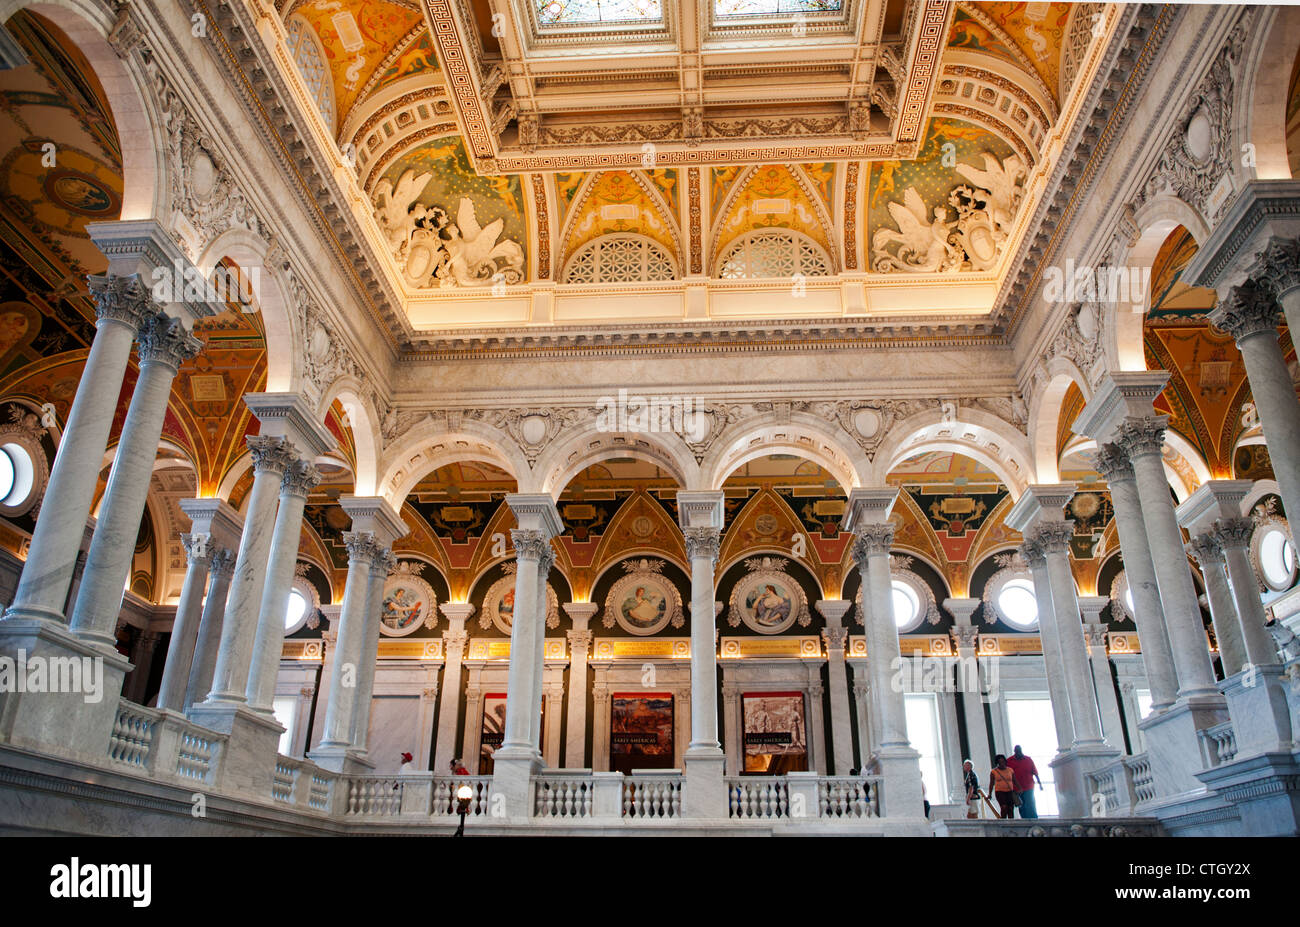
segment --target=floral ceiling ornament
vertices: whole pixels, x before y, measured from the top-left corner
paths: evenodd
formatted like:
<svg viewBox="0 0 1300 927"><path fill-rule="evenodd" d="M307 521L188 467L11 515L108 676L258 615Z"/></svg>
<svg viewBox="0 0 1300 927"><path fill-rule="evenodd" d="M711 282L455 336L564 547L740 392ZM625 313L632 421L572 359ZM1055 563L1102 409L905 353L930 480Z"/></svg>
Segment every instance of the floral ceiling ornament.
<svg viewBox="0 0 1300 927"><path fill-rule="evenodd" d="M460 197L454 223L443 205L425 206L417 201L434 175L409 169L399 177L396 186L387 177L377 185L374 197L374 216L406 283L413 288L490 286L499 283L510 285L522 282L524 277L524 251L518 243L501 237L505 222L499 218L482 227L478 222L474 203L467 197Z"/></svg>
<svg viewBox="0 0 1300 927"><path fill-rule="evenodd" d="M886 205L898 228L878 228L872 240L873 266L877 272L909 271L927 273L949 273L990 270L995 266L1011 233L1015 216L1023 200L1026 169L1019 157L1011 156L1002 161L990 153L983 153L984 169L959 162L954 169L970 183L955 186L948 194L947 204L929 208L914 187L907 187L902 204L894 201ZM953 210L957 219L950 219Z"/></svg>

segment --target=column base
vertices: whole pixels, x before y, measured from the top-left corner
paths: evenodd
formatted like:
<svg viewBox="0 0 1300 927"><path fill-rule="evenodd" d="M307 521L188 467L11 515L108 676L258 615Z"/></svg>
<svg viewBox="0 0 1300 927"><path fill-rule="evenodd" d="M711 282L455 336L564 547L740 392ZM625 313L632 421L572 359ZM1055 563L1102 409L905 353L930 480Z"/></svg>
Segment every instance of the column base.
<svg viewBox="0 0 1300 927"><path fill-rule="evenodd" d="M107 653L72 634L65 626L42 619L7 618L0 622L0 739L9 744L99 765L105 762L125 676L133 664L116 652Z"/></svg>
<svg viewBox="0 0 1300 927"><path fill-rule="evenodd" d="M1239 835L1275 837L1300 835L1300 760L1295 753L1263 753L1211 769L1199 774L1197 778L1235 808L1240 817Z"/></svg>
<svg viewBox="0 0 1300 927"><path fill-rule="evenodd" d="M277 763L279 738L285 729L274 720L260 715L241 704L219 703L201 703L190 708L187 717L193 722L214 731L227 734L228 738L222 760L222 784L227 791L244 790L251 796L264 796L269 802Z"/></svg>
<svg viewBox="0 0 1300 927"><path fill-rule="evenodd" d="M684 817L690 819L727 820L730 814L728 791L725 781L725 770L726 756L720 747L689 747L683 754L684 766L682 808Z"/></svg>
<svg viewBox="0 0 1300 927"><path fill-rule="evenodd" d="M1216 696L1189 698L1180 697L1171 708L1158 715L1152 715L1140 723L1157 799L1202 790L1205 786L1195 777L1203 770L1198 731L1210 728L1229 720L1226 701L1221 694Z"/></svg>
<svg viewBox="0 0 1300 927"><path fill-rule="evenodd" d="M1082 744L1060 753L1048 764L1053 768L1060 818L1081 818L1112 813L1108 810L1096 808L1097 801L1088 790L1086 776L1112 763L1121 756L1121 752L1103 742L1098 744Z"/></svg>
<svg viewBox="0 0 1300 927"><path fill-rule="evenodd" d="M493 775L491 791L492 813L497 816L499 808L506 818L517 822L530 820L533 814L531 781L533 776L544 767L540 754L528 747L517 747L503 746L493 754Z"/></svg>
<svg viewBox="0 0 1300 927"><path fill-rule="evenodd" d="M349 745L330 744L326 743L319 746L307 754L307 758L322 768L343 775L363 776L372 774L375 768L373 763L369 760L367 751L357 749Z"/></svg>
<svg viewBox="0 0 1300 927"><path fill-rule="evenodd" d="M873 758L873 766L883 778L881 800L881 816L896 819L913 819L924 820L924 803L926 799L922 791L922 782L919 764L920 753L909 746L892 745L880 747ZM945 797L936 795L936 803L942 803Z"/></svg>
<svg viewBox="0 0 1300 927"><path fill-rule="evenodd" d="M1237 745L1237 758L1242 759L1264 753L1289 753L1296 749L1287 692L1290 682L1286 669L1277 664L1252 667L1225 679L1219 686L1225 697Z"/></svg>

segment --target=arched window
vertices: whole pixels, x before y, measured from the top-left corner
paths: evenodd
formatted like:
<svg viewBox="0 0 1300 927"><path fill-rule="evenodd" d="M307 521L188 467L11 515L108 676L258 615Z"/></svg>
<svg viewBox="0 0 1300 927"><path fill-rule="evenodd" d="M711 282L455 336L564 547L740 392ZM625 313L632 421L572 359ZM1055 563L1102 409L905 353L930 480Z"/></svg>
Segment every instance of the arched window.
<svg viewBox="0 0 1300 927"><path fill-rule="evenodd" d="M311 27L301 16L292 16L287 25L287 47L326 125L332 133L335 127L332 79L318 38Z"/></svg>
<svg viewBox="0 0 1300 927"><path fill-rule="evenodd" d="M1005 560L1006 566L991 576L986 585L983 597L987 618L991 623L995 618L1015 630L1031 630L1038 625L1038 608L1036 592L1032 576L1016 556Z"/></svg>
<svg viewBox="0 0 1300 927"><path fill-rule="evenodd" d="M35 505L44 489L49 473L42 450L38 442L26 432L13 430L0 433L0 515L11 516L24 514Z"/></svg>
<svg viewBox="0 0 1300 927"><path fill-rule="evenodd" d="M767 229L748 233L730 245L719 263L717 276L726 279L759 278L790 278L798 274L805 276L828 276L831 272L831 263L827 254L817 243L807 236L789 229Z"/></svg>
<svg viewBox="0 0 1300 927"><path fill-rule="evenodd" d="M582 246L569 261L563 279L565 283L590 284L669 281L677 278L675 262L663 246L649 238L633 234L613 234L600 237Z"/></svg>
<svg viewBox="0 0 1300 927"><path fill-rule="evenodd" d="M303 577L299 576L294 579L288 598L284 618L284 626L286 636L297 632L305 626L317 627L316 623L312 622L319 607L319 596L314 586Z"/></svg>
<svg viewBox="0 0 1300 927"><path fill-rule="evenodd" d="M1271 592L1280 592L1288 590L1295 584L1297 577L1297 559L1295 549L1284 527L1279 522L1264 522L1256 531L1252 539L1252 552L1260 577Z"/></svg>

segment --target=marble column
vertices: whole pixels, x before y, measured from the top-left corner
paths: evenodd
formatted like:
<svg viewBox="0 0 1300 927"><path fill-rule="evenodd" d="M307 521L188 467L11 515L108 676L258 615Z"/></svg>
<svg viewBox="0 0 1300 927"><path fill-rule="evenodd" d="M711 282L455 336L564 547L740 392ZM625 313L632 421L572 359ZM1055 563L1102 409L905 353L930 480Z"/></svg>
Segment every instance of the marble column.
<svg viewBox="0 0 1300 927"><path fill-rule="evenodd" d="M181 363L197 354L203 343L186 330L182 321L160 313L146 315L138 334L139 372L103 499L71 621L71 630L83 639L110 648L114 645L113 630L117 619L144 511L173 381Z"/></svg>
<svg viewBox="0 0 1300 927"><path fill-rule="evenodd" d="M249 498L233 577L226 606L211 690L206 699L207 704L237 705L245 702L259 607L265 583L266 569L280 486L286 469L296 462L297 454L293 444L286 437L258 436L246 437L253 461L254 478Z"/></svg>
<svg viewBox="0 0 1300 927"><path fill-rule="evenodd" d="M542 561L550 562L550 539L542 531L533 529L513 529L511 533L516 556L516 587L507 688L507 709L503 742L496 755L499 761L503 752L507 757L540 760L540 753L533 737L539 724L534 715L540 714L541 702L533 703L543 665L543 654L539 652L537 626L545 622L545 602L537 602Z"/></svg>
<svg viewBox="0 0 1300 927"><path fill-rule="evenodd" d="M740 701L741 691L738 685L729 681L731 667L723 666L722 705L724 752L726 757L725 768L727 776L738 776L742 774L744 765L744 748L742 735L743 719Z"/></svg>
<svg viewBox="0 0 1300 927"><path fill-rule="evenodd" d="M252 654L250 673L245 694L250 708L271 716L285 632L285 618L301 540L303 515L308 494L320 481L320 474L310 461L298 460L287 467L282 477L277 512L273 529Z"/></svg>
<svg viewBox="0 0 1300 927"><path fill-rule="evenodd" d="M1025 561L1031 572L1038 611L1039 636L1042 648L1049 698L1051 704L1058 745L1058 756L1069 750L1074 741L1074 732L1071 708L1060 651L1055 614L1055 605L1044 552L1038 542L1028 539L1019 548L1020 557Z"/></svg>
<svg viewBox="0 0 1300 927"><path fill-rule="evenodd" d="M1224 677L1230 676L1240 671L1245 660L1245 654L1240 627L1232 597L1232 592L1225 569L1224 555L1218 539L1211 533L1194 535L1186 547L1199 564L1201 568Z"/></svg>
<svg viewBox="0 0 1300 927"><path fill-rule="evenodd" d="M375 675L377 668L379 639L384 587L390 574L396 567L398 560L389 548L377 546L376 553L370 569L364 613L364 632L357 670L356 708L353 714L351 739L354 747L361 755L368 751L368 736L372 707Z"/></svg>
<svg viewBox="0 0 1300 927"><path fill-rule="evenodd" d="M476 606L466 603L444 603L439 609L448 620L450 628L442 634L444 657L443 679L438 709L437 731L432 768L436 775L447 774L450 762L456 758L456 741L463 660L468 639L468 635L465 629L466 623L474 612Z"/></svg>
<svg viewBox="0 0 1300 927"><path fill-rule="evenodd" d="M349 565L332 664L324 731L321 743L309 756L318 762L330 763L332 768L341 765L346 754L353 753L353 720L357 712L357 692L358 668L365 640L370 574L382 550L370 532L349 531L342 535L349 554Z"/></svg>
<svg viewBox="0 0 1300 927"><path fill-rule="evenodd" d="M600 607L595 603L584 602L564 603L563 609L572 621L572 629L567 632L569 648L569 673L564 765L569 768L586 768L586 707L589 688L588 671L588 661L593 638L589 623Z"/></svg>
<svg viewBox="0 0 1300 927"><path fill-rule="evenodd" d="M1110 603L1107 597L1080 597L1080 607L1084 614L1083 630L1091 665L1091 672L1099 706L1103 737L1107 743L1123 751L1125 746L1119 701L1111 671L1107 646L1108 638L1108 626L1099 620L1101 611Z"/></svg>
<svg viewBox="0 0 1300 927"><path fill-rule="evenodd" d="M847 630L843 624L843 618L852 604L849 600L818 600L814 605L827 623L821 635L826 649L831 720L832 776L846 776L851 768L855 768L851 727L846 659Z"/></svg>
<svg viewBox="0 0 1300 927"><path fill-rule="evenodd" d="M1288 513L1300 512L1300 403L1279 343L1277 328L1281 308L1276 291L1265 278L1257 282L1249 279L1240 286L1232 288L1209 317L1213 324L1233 337L1242 356L1284 508ZM1290 289L1287 298L1294 301L1300 294L1300 290Z"/></svg>
<svg viewBox="0 0 1300 927"><path fill-rule="evenodd" d="M1167 416L1128 417L1119 428L1119 443L1132 462L1179 685L1178 697L1218 696L1218 692L1210 659L1203 621L1163 465L1162 452Z"/></svg>
<svg viewBox="0 0 1300 927"><path fill-rule="evenodd" d="M127 691L123 694L129 700L141 705L145 702L147 685L160 636L157 632L145 630L138 637L132 650L131 659L134 667L128 679Z"/></svg>
<svg viewBox="0 0 1300 927"><path fill-rule="evenodd" d="M1069 520L1056 521L1040 521L1035 530L1036 540L1044 552L1052 593L1056 631L1074 732L1074 747L1103 745L1100 722L1082 628L1082 622L1074 579L1069 559L1073 522Z"/></svg>
<svg viewBox="0 0 1300 927"><path fill-rule="evenodd" d="M545 632L549 619L548 578L555 561L555 554L552 548L547 545L538 561L537 576L537 589L534 599L539 618L534 627L534 645L539 663L538 670L533 680L532 702L538 709L531 718L530 743L542 754L543 693L545 686ZM558 730L558 719L555 718L556 730ZM548 715L547 724L551 724L551 720ZM552 765L548 760L545 765Z"/></svg>
<svg viewBox="0 0 1300 927"><path fill-rule="evenodd" d="M992 755L984 707L984 694L979 685L978 639L979 629L973 622L973 615L980 605L980 600L971 598L948 598L942 605L954 617L955 623L951 631L957 654L957 672L963 676L958 681L965 684L959 685L968 742L968 756L979 773L992 764ZM988 698L997 698L1000 693L990 688Z"/></svg>
<svg viewBox="0 0 1300 927"><path fill-rule="evenodd" d="M182 710L186 710L196 702L203 700L211 689L231 579L234 573L235 561L235 551L220 547L212 552L210 566L210 582L197 631L193 656L187 676Z"/></svg>
<svg viewBox="0 0 1300 927"><path fill-rule="evenodd" d="M200 611L214 552L210 535L183 533L179 536L187 556L187 569L176 611L157 703L157 708L181 712L184 707L185 688L189 679L200 622Z"/></svg>
<svg viewBox="0 0 1300 927"><path fill-rule="evenodd" d="M1250 518L1242 517L1231 517L1217 520L1213 528L1213 536L1223 554L1229 586L1231 600L1239 625L1238 629L1243 653L1243 663L1259 666L1279 663L1278 651L1266 626L1267 619L1248 552L1254 525Z"/></svg>
<svg viewBox="0 0 1300 927"><path fill-rule="evenodd" d="M893 611L893 597L889 558L895 527L889 517L898 489L852 489L847 503L843 528L856 535L850 553L860 573L864 624L866 631L870 685L875 694L877 745L875 762L883 778L883 814L899 818L918 818L924 815L918 752L910 746L906 726L904 693L896 681L898 669L902 664L898 630Z"/></svg>
<svg viewBox="0 0 1300 927"><path fill-rule="evenodd" d="M45 498L59 503L44 505L35 525L13 604L4 612L7 619L24 618L66 623L64 608L87 522L132 345L145 315L153 311L152 302L136 276L89 276L89 289L96 306L96 330L45 490Z"/></svg>
<svg viewBox="0 0 1300 927"><path fill-rule="evenodd" d="M1095 456L1094 467L1106 481L1111 498L1126 578L1133 600L1134 623L1138 636L1151 694L1153 712L1163 711L1174 703L1177 691L1177 679L1143 516L1131 462L1125 452L1115 444L1103 444Z"/></svg>
<svg viewBox="0 0 1300 927"><path fill-rule="evenodd" d="M556 768L561 765L561 744L560 739L564 692L563 682L560 669L556 668L555 679L546 681L543 690L545 723L542 753L544 762L547 767Z"/></svg>

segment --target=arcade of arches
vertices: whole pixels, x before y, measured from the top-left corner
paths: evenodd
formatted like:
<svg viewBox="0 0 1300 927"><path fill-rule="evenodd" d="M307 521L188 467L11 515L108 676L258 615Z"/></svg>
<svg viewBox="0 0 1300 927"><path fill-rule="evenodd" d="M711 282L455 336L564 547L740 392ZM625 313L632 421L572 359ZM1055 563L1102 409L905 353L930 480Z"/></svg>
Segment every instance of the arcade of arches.
<svg viewBox="0 0 1300 927"><path fill-rule="evenodd" d="M1290 329L1300 308L1300 8L962 1L662 2L619 14L579 0L234 0L0 0L0 829L193 834L186 797L198 781L274 833L339 833L374 824L438 834L455 826L459 786L485 831L643 832L702 821L752 832L930 834L1020 827L1039 833L1298 834L1300 826L1300 564L1286 515L1300 504L1300 371ZM1038 760L1040 820L968 818L962 759L981 775L1016 743ZM93 825L68 811L67 781L105 809ZM178 810L132 800L142 777Z"/></svg>

